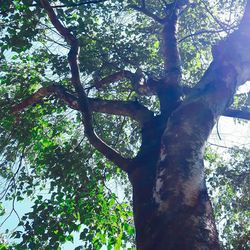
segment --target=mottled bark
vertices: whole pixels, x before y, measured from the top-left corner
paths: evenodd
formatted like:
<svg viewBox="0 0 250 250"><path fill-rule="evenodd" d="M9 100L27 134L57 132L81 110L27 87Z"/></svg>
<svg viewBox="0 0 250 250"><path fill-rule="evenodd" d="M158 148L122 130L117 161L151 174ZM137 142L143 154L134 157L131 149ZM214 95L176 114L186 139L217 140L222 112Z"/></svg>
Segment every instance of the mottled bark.
<svg viewBox="0 0 250 250"><path fill-rule="evenodd" d="M137 235L137 248L145 250L155 249L159 250L212 249L219 249L218 238L213 216L211 204L209 200L205 183L203 159L203 151L205 141L214 124L214 118L210 110L196 103L189 103L176 110L169 119L166 125L163 120L159 120L159 127L164 124L166 128L162 136L158 136L158 140L155 141L153 146L148 140L148 147L147 151L137 163L138 165L135 171L131 173L130 178L133 185L134 197L134 204L135 223ZM153 128L155 135L157 135L156 130ZM195 126L196 134L193 133ZM196 128L195 124L200 124ZM159 134L164 131L159 130ZM150 148L155 150L150 152Z"/></svg>
<svg viewBox="0 0 250 250"><path fill-rule="evenodd" d="M155 233L155 241L158 245L156 249L219 249L218 239L210 202L208 196L205 183L203 157L204 145L207 138L214 124L214 119L213 115L209 109L199 103L187 103L176 111L169 120L163 135L159 163L158 161L156 180L153 196L157 206L157 223L161 222L162 226L162 233ZM141 248L145 250L151 248Z"/></svg>

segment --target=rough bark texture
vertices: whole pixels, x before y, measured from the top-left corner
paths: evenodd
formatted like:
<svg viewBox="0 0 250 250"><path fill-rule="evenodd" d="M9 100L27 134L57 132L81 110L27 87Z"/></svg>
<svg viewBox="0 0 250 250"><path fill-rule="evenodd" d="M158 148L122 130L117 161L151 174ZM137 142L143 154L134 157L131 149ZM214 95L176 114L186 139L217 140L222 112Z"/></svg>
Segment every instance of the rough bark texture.
<svg viewBox="0 0 250 250"><path fill-rule="evenodd" d="M214 118L210 111L195 103L185 105L177 110L169 119L161 140L159 137L154 148L148 140L148 147L159 151L152 152L148 151L142 159L138 163L139 167L131 174L131 180L133 185L135 222L137 233L137 245L138 249L213 249L219 249L217 232L215 227L211 204L207 192L204 176L203 155L204 143L210 132L213 126ZM194 135L193 124L199 124ZM153 133L157 133L152 128Z"/></svg>

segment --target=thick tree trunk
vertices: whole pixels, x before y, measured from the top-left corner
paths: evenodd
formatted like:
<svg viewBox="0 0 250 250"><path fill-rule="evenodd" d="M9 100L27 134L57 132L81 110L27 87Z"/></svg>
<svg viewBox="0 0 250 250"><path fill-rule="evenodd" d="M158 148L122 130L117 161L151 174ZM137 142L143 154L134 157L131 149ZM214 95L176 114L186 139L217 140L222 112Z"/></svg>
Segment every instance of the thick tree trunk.
<svg viewBox="0 0 250 250"><path fill-rule="evenodd" d="M214 121L213 117L209 111L197 104L190 104L185 107L178 110L170 117L165 130L159 142L159 146L148 145L148 148L158 148L158 152L149 152L139 159L137 168L130 177L133 187L134 217L135 221L137 248L145 250L172 250L219 249L219 244L218 237L213 216L212 207L207 192L204 175L203 154L204 144L213 126ZM194 129L188 126L196 123L201 125L201 120L204 120L202 126L195 128L196 133L193 134Z"/></svg>
<svg viewBox="0 0 250 250"><path fill-rule="evenodd" d="M142 205L141 201L148 195L146 195L147 189L143 192L139 189L134 189L134 205L137 249L150 250L154 249L157 250L199 250L203 249L214 250L219 249L219 244L213 216L211 204L209 200L205 186L198 192L197 198L193 200L194 204L185 204L181 195L177 196L173 194L166 194L165 202L169 202L168 206L160 209L153 201L153 197L147 197L150 199ZM183 190L177 190L180 194Z"/></svg>

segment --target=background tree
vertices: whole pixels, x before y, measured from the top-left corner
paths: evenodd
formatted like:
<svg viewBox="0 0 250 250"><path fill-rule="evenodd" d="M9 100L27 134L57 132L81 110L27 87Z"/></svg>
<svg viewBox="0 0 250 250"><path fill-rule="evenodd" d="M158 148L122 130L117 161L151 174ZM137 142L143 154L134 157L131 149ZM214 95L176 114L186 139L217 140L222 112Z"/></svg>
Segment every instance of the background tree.
<svg viewBox="0 0 250 250"><path fill-rule="evenodd" d="M14 232L13 237L21 238L18 249L59 249L64 242L73 240L72 232L79 231L85 248L98 249L105 244L108 249L119 249L129 241L132 248L134 233L131 206L133 210L136 233L136 245L138 249L219 249L219 242L211 205L207 191L204 174L204 146L215 123L221 115L250 120L248 95L235 95L236 89L250 79L250 3L245 1L104 1L46 1L23 0L19 1L4 1L1 5L1 151L1 174L7 184L3 187L2 198L17 201L30 196L34 203L32 211L26 214L19 223L23 230ZM226 209L225 204L232 204L234 218L230 218L225 233L228 247L247 248L248 237L246 233L247 199L243 194L247 187L247 177L249 162L249 151L236 149L232 153L231 167L227 168L211 153L205 157L215 164L207 170L210 175L209 183L222 195L224 191L229 196L220 196L228 199L231 194L232 200L217 203ZM124 186L124 192L117 197L113 190L112 180ZM225 211L215 209L219 218L227 216ZM129 200L132 186L133 201Z"/></svg>

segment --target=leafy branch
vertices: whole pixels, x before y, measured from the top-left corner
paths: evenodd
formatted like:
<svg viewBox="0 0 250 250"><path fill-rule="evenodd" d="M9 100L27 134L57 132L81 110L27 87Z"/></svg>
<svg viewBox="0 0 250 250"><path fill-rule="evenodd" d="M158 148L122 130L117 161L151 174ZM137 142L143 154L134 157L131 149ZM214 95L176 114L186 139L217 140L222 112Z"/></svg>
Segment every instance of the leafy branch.
<svg viewBox="0 0 250 250"><path fill-rule="evenodd" d="M93 128L91 110L90 110L87 96L81 82L78 61L78 57L80 50L79 43L77 39L58 19L53 9L47 0L41 0L41 5L46 11L48 15L51 22L59 33L61 34L71 47L68 56L68 61L70 66L71 74L71 82L75 89L78 96L78 103L82 117L82 121L84 125L84 131L90 143L98 150L109 159L125 171L129 171L128 170L129 159L126 159L120 155L117 151L113 149L109 146L97 136Z"/></svg>

